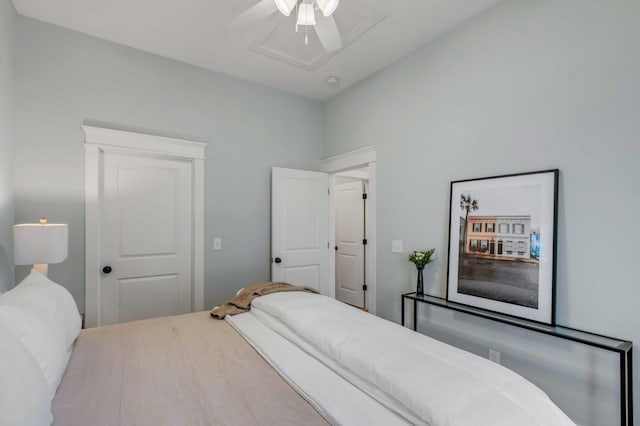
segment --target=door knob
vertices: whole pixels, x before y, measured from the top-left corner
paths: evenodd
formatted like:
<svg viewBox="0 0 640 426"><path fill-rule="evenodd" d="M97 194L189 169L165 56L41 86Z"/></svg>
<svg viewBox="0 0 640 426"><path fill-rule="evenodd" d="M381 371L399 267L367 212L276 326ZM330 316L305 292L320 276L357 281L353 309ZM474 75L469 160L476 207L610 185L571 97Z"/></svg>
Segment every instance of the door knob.
<svg viewBox="0 0 640 426"><path fill-rule="evenodd" d="M280 264L282 262L281 258L277 257L274 260L274 261L276 264Z"/></svg>
<svg viewBox="0 0 640 426"><path fill-rule="evenodd" d="M110 266L106 266L102 269L103 273L108 274L112 272L112 267Z"/></svg>

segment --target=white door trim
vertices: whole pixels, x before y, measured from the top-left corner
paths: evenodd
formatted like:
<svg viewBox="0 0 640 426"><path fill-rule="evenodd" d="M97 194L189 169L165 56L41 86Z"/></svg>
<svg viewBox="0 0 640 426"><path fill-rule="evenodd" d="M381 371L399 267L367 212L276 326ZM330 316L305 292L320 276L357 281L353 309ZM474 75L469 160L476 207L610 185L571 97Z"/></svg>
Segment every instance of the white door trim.
<svg viewBox="0 0 640 426"><path fill-rule="evenodd" d="M336 176L357 179L364 181L369 179L369 175L367 171L360 169L355 169L353 170L345 170L347 171L337 173Z"/></svg>
<svg viewBox="0 0 640 426"><path fill-rule="evenodd" d="M330 188L335 188L335 175L342 171L364 167L368 167L369 177L369 185L366 209L366 231L367 235L366 266L366 279L367 283L366 306L372 314L376 314L376 293L377 283L376 274L377 236L376 232L377 226L376 207L377 199L376 146L370 146L324 159L321 163L321 170L330 174ZM331 247L335 247L335 191L331 191L329 203L330 212L329 223ZM335 298L335 256L329 256L329 263L330 297Z"/></svg>
<svg viewBox="0 0 640 426"><path fill-rule="evenodd" d="M342 171L366 166L372 162L376 162L376 146L369 146L352 151L327 158L321 161L321 170L328 173L336 173Z"/></svg>
<svg viewBox="0 0 640 426"><path fill-rule="evenodd" d="M125 151L150 153L169 158L190 159L192 163L193 179L192 278L192 311L204 311L204 166L206 143L164 137L83 125L81 127L85 134L85 301L85 323L87 327L99 326L100 241L100 222L99 199L100 178L102 171L102 153L109 151Z"/></svg>
<svg viewBox="0 0 640 426"><path fill-rule="evenodd" d="M205 151L207 144L199 142L125 131L83 125L81 127L85 134L85 143L99 145L104 147L128 149L139 151L148 152L176 157L198 159L205 160Z"/></svg>

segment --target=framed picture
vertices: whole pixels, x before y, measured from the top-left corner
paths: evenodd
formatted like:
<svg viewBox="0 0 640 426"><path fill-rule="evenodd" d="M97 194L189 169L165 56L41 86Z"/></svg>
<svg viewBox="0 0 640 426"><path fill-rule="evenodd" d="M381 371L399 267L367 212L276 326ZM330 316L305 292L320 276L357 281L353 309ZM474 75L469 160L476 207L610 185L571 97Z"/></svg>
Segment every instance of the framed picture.
<svg viewBox="0 0 640 426"><path fill-rule="evenodd" d="M447 300L467 305L548 324L555 324L555 286L556 264L558 169L543 171L458 181L451 182L449 241L449 258L447 280Z"/></svg>

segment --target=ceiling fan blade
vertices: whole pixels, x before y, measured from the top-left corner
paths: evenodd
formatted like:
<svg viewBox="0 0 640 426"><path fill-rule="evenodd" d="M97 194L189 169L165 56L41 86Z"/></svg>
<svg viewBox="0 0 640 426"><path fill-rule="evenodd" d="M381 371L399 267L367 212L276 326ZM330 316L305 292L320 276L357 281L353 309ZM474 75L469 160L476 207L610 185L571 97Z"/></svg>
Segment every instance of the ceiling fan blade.
<svg viewBox="0 0 640 426"><path fill-rule="evenodd" d="M243 12L229 23L229 27L238 28L254 25L267 18L278 10L275 4L274 0L261 0L260 2Z"/></svg>
<svg viewBox="0 0 640 426"><path fill-rule="evenodd" d="M342 41L335 21L333 16L325 17L320 14L316 17L316 24L314 27L317 35L326 52L330 52L338 50L342 48Z"/></svg>

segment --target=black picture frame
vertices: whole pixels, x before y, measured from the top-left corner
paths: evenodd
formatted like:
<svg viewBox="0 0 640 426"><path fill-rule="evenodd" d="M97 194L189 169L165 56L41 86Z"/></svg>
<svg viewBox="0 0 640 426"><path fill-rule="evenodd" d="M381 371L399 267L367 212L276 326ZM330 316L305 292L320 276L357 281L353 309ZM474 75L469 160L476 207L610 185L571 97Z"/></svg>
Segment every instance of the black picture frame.
<svg viewBox="0 0 640 426"><path fill-rule="evenodd" d="M556 278L557 264L557 230L559 169L546 170L452 181L450 187L450 201L447 279L447 300L477 308L551 325L555 325ZM468 224L481 224L474 227Z"/></svg>

